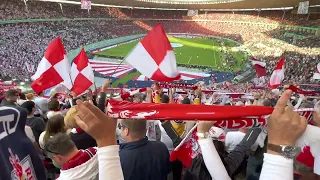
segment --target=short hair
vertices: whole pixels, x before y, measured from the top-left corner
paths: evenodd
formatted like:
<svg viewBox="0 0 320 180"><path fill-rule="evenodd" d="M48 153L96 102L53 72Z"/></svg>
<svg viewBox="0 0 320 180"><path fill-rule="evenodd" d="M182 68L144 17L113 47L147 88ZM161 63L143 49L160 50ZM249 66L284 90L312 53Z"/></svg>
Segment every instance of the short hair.
<svg viewBox="0 0 320 180"><path fill-rule="evenodd" d="M187 97L186 97L182 100L182 104L191 104L191 102L189 98Z"/></svg>
<svg viewBox="0 0 320 180"><path fill-rule="evenodd" d="M55 100L51 100L48 104L48 109L52 111L54 111L59 110L60 106L60 105L59 101Z"/></svg>
<svg viewBox="0 0 320 180"><path fill-rule="evenodd" d="M146 134L146 127L147 125L145 120L121 120L121 125L129 129L130 131L131 136L137 138L143 138Z"/></svg>
<svg viewBox="0 0 320 180"><path fill-rule="evenodd" d="M44 146L44 149L45 151L50 153L62 155L66 155L70 153L76 147L74 143L71 139L69 135L65 133L59 133L55 135L50 137L47 141Z"/></svg>
<svg viewBox="0 0 320 180"><path fill-rule="evenodd" d="M170 99L168 98L170 97L164 94L161 96L161 102L164 103L169 103Z"/></svg>
<svg viewBox="0 0 320 180"><path fill-rule="evenodd" d="M26 99L29 100L33 100L34 98L34 94L33 93L29 93L26 95Z"/></svg>
<svg viewBox="0 0 320 180"><path fill-rule="evenodd" d="M273 107L272 102L270 100L266 99L263 101L263 106L272 107Z"/></svg>
<svg viewBox="0 0 320 180"><path fill-rule="evenodd" d="M45 92L41 91L37 94L39 96Z"/></svg>
<svg viewBox="0 0 320 180"><path fill-rule="evenodd" d="M312 102L308 101L304 102L300 105L300 108L313 108L314 106Z"/></svg>
<svg viewBox="0 0 320 180"><path fill-rule="evenodd" d="M24 108L28 111L28 114L31 114L34 107L35 107L35 103L32 101L27 101L25 102L20 106Z"/></svg>
<svg viewBox="0 0 320 180"><path fill-rule="evenodd" d="M5 96L7 98L13 96L18 96L19 94L20 93L16 90L12 90L14 89L6 91Z"/></svg>

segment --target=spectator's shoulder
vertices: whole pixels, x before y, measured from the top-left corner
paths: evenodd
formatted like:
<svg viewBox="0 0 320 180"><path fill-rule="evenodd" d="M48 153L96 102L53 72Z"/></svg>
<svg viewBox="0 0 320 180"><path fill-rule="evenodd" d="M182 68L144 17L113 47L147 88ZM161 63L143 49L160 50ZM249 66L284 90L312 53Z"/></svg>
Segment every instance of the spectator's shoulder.
<svg viewBox="0 0 320 180"><path fill-rule="evenodd" d="M162 148L166 150L167 150L167 148L165 144L163 142L159 141L150 141L149 140L150 144L153 144L151 145L160 150Z"/></svg>

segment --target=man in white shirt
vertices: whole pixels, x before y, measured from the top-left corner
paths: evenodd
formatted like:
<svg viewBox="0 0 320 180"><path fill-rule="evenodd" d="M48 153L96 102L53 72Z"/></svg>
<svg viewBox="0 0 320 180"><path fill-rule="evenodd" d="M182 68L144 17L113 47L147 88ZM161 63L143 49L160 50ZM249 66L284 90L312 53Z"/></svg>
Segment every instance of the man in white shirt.
<svg viewBox="0 0 320 180"><path fill-rule="evenodd" d="M247 129L241 128L240 127L239 131L233 131L229 132L226 134L225 143L225 148L228 153L229 153L241 142L247 131Z"/></svg>

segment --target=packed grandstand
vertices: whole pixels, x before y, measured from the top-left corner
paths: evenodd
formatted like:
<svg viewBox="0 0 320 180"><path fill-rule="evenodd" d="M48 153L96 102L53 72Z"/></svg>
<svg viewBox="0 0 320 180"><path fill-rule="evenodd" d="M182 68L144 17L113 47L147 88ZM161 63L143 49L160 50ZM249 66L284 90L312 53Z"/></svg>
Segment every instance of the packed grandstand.
<svg viewBox="0 0 320 180"><path fill-rule="evenodd" d="M232 9L233 5L243 8L246 4L236 0L217 1L213 0L137 0L128 2L112 0L94 0L89 8L80 8L85 3L92 3L85 0L80 2L56 0L0 0L0 161L0 179L81 179L176 180L201 179L230 180L258 179L271 180L315 179L320 177L319 157L320 128L320 18L319 1L292 2L288 1L253 2L258 8ZM303 13L300 6L307 6L308 11ZM200 10L185 8L194 5Z"/></svg>

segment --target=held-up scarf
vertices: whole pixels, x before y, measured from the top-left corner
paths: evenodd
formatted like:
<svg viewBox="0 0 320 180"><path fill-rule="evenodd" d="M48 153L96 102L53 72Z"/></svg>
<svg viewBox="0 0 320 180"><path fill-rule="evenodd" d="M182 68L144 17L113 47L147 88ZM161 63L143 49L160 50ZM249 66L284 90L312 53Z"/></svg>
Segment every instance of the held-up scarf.
<svg viewBox="0 0 320 180"><path fill-rule="evenodd" d="M291 86L290 84L289 89L298 94L309 95L320 95L320 91L305 91L296 87L292 85Z"/></svg>
<svg viewBox="0 0 320 180"><path fill-rule="evenodd" d="M247 117L259 117L271 114L274 109L270 107L260 106L213 106L202 105L182 104L165 104L143 103L136 103L121 101L110 99L107 108L108 115L114 118L125 119L134 119L155 120L153 119L162 120L210 120L214 120L237 119Z"/></svg>
<svg viewBox="0 0 320 180"><path fill-rule="evenodd" d="M159 120L200 120L215 121L214 125L218 127L230 129L238 129L242 127L250 127L254 126L258 124L262 125L266 125L266 116L271 114L273 110L273 107L257 106L216 106L204 105L182 104L165 104L143 103L137 103L121 101L110 99L107 106L107 111L108 115L114 118L123 119ZM295 110L307 118L309 122L312 118L312 113L314 110L312 107L307 109L299 109Z"/></svg>

